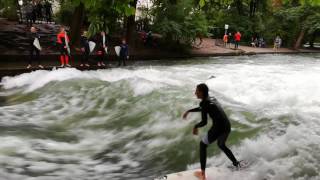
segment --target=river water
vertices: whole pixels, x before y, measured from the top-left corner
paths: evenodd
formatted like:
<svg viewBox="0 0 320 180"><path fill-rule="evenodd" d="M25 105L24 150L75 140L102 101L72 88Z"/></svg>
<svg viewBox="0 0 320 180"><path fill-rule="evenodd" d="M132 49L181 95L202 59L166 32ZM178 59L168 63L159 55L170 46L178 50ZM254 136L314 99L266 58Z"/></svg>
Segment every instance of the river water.
<svg viewBox="0 0 320 180"><path fill-rule="evenodd" d="M184 60L137 62L132 67L82 72L75 69L60 69L52 71L41 70L12 77L2 78L0 93L0 180L99 180L152 179L157 176L199 167L198 149L200 137L192 135L192 126L200 120L200 114L191 114L187 120L182 120L181 115L185 110L197 106L199 102L194 95L195 86L203 81L209 86L211 95L218 99L227 113L232 123L232 131L228 140L228 145L238 158L247 160L251 163L247 173L255 173L254 179L275 179L279 180L292 179L319 179L320 163L320 54L311 54L307 55L269 55L203 58ZM224 167L232 164L214 143L208 150L208 166ZM229 173L225 173L220 179L236 179ZM209 127L200 130L200 134L204 134Z"/></svg>

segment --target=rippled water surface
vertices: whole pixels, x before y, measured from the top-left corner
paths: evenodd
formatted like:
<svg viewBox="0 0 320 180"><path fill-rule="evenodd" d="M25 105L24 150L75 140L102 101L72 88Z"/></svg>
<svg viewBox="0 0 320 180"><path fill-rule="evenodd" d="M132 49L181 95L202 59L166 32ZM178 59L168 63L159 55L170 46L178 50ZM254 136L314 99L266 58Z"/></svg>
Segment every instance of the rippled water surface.
<svg viewBox="0 0 320 180"><path fill-rule="evenodd" d="M320 163L320 54L309 55L276 55L200 58L180 61L150 62L137 63L133 66L125 69L120 68L82 72L75 69L62 69L51 71L38 71L13 77L6 77L1 80L0 100L0 179L13 180L98 180L152 179L157 176L184 170L198 168L198 150L199 138L191 134L192 126L200 120L200 114L191 114L187 121L181 120L182 113L189 108L197 106L199 102L194 96L194 88L197 83L206 82L211 90L210 94L216 97L224 107L232 123L232 132L227 143L239 159L246 159L252 163L247 172L255 173L254 179L319 179ZM209 158L207 166L228 167L231 163L215 144L208 149ZM225 173L221 179L236 179L229 173ZM206 133L206 129L201 129L200 134Z"/></svg>

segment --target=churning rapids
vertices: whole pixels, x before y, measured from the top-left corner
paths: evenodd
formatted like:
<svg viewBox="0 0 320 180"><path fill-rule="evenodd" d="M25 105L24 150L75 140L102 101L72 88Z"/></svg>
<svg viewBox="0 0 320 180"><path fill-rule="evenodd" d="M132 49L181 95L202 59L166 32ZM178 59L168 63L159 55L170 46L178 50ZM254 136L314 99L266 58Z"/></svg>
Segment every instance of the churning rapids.
<svg viewBox="0 0 320 180"><path fill-rule="evenodd" d="M124 69L120 68L82 72L75 69L62 69L50 71L41 70L13 77L2 78L0 93L0 180L101 180L152 179L157 176L199 167L198 158L199 137L191 135L193 125L200 120L200 114L192 114L187 121L181 120L183 111L198 105L199 101L194 97L194 90L197 83L206 82L211 90L210 94L216 97L224 107L232 123L232 132L227 143L237 157L252 162L247 173L254 173L253 180L272 179L279 180L294 179L305 180L320 179L320 54L308 55L269 55L230 57L200 58L176 61L168 61L136 62L132 67ZM214 144L208 150L208 166L226 167L232 164ZM230 173L225 173L216 179L222 180L239 179ZM205 133L205 129L201 129L200 134ZM212 74L216 78L209 78Z"/></svg>

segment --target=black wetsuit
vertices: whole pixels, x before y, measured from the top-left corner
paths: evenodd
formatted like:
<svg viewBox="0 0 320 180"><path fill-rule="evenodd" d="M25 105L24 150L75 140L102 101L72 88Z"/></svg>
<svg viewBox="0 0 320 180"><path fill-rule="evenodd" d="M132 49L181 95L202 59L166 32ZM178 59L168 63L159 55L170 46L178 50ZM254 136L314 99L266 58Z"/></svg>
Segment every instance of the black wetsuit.
<svg viewBox="0 0 320 180"><path fill-rule="evenodd" d="M120 47L121 48L120 51L120 57L118 62L118 66L120 66L122 63L124 67L125 66L126 66L125 60L126 60L129 54L128 49L128 45L126 44L121 44Z"/></svg>
<svg viewBox="0 0 320 180"><path fill-rule="evenodd" d="M106 46L107 48L108 42L108 38L106 34L105 36L105 40L103 43L103 36L101 34L97 34L99 35L96 35L95 39L97 52L97 62L100 63L104 63L105 59L105 56L106 54L104 46Z"/></svg>
<svg viewBox="0 0 320 180"><path fill-rule="evenodd" d="M206 158L207 154L206 151L208 145L212 143L216 140L219 147L227 156L233 163L235 166L238 165L238 162L229 148L226 147L225 143L231 130L231 127L230 122L227 116L218 101L214 98L208 98L206 99L201 101L200 103L200 107L189 110L189 112L201 112L202 116L202 121L198 123L193 127L195 128L199 128L205 126L207 123L207 115L209 114L213 122L213 124L209 131L208 131L207 135L205 135L200 143L200 159L201 169L205 171L206 165Z"/></svg>
<svg viewBox="0 0 320 180"><path fill-rule="evenodd" d="M84 48L84 52L83 50L82 53L81 64L87 64L88 62L90 51L88 38L84 36L81 36L80 40L81 48Z"/></svg>
<svg viewBox="0 0 320 180"><path fill-rule="evenodd" d="M28 34L28 38L30 49L30 57L28 62L30 66L31 65L33 60L35 59L37 62L39 66L40 64L40 57L39 59L40 50L35 47L33 43L34 43L35 38L38 38L39 41L40 37L38 34L39 33L30 33ZM35 58L34 56L35 53Z"/></svg>

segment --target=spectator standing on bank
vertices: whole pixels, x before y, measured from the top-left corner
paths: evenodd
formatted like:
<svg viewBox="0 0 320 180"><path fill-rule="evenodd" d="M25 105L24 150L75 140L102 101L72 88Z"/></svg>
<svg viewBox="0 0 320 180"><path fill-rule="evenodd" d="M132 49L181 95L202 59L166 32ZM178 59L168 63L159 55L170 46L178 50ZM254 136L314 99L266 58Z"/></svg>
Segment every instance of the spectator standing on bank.
<svg viewBox="0 0 320 180"><path fill-rule="evenodd" d="M35 60L37 61L39 69L40 68L45 68L41 65L40 61L40 59L39 57L41 49L40 42L39 43L40 37L38 33L36 28L32 26L30 29L30 33L28 34L28 38L30 49L30 55L27 68L28 69L32 67L32 61Z"/></svg>
<svg viewBox="0 0 320 180"><path fill-rule="evenodd" d="M228 35L226 34L225 33L223 37L224 47L227 47L228 41Z"/></svg>
<svg viewBox="0 0 320 180"><path fill-rule="evenodd" d="M241 39L241 34L238 30L237 32L234 36L235 42L235 49L238 49L239 47L239 43Z"/></svg>
<svg viewBox="0 0 320 180"><path fill-rule="evenodd" d="M228 43L228 48L230 48L231 47L232 35L230 32L228 35L228 40L227 45Z"/></svg>
<svg viewBox="0 0 320 180"><path fill-rule="evenodd" d="M279 35L277 36L276 37L274 41L274 47L275 51L279 51L278 50L281 46L282 40Z"/></svg>
<svg viewBox="0 0 320 180"><path fill-rule="evenodd" d="M33 1L32 4L32 23L35 23L37 18L37 5L35 1Z"/></svg>
<svg viewBox="0 0 320 180"><path fill-rule="evenodd" d="M126 65L125 61L129 59L129 50L128 43L127 45L125 38L124 40L123 38L122 43L120 46L120 54L118 66L122 66L120 65L123 64L123 66L127 66Z"/></svg>
<svg viewBox="0 0 320 180"><path fill-rule="evenodd" d="M43 20L43 16L42 9L43 11L43 6L41 1L38 1L37 5L36 6L36 10L38 21L42 21Z"/></svg>
<svg viewBox="0 0 320 180"><path fill-rule="evenodd" d="M105 66L104 59L105 61L105 56L107 53L108 49L107 44L108 46L107 36L105 32L103 31L100 32L100 33L96 35L95 41L97 46L97 66Z"/></svg>
<svg viewBox="0 0 320 180"><path fill-rule="evenodd" d="M26 9L26 18L27 24L28 26L32 26L33 20L33 7L31 2L27 2L25 9Z"/></svg>
<svg viewBox="0 0 320 180"><path fill-rule="evenodd" d="M51 3L47 0L46 0L44 6L46 19L47 23L52 21L52 16L53 12Z"/></svg>
<svg viewBox="0 0 320 180"><path fill-rule="evenodd" d="M88 61L89 59L90 50L89 43L87 35L87 31L83 31L83 32L80 39L81 51L82 53L81 62L80 66L82 67L84 66L89 67Z"/></svg>
<svg viewBox="0 0 320 180"><path fill-rule="evenodd" d="M69 63L70 52L70 48L69 44L70 40L68 36L64 26L62 26L61 25L59 34L57 36L57 43L60 53L60 57L61 67L64 67L66 65L67 67L71 67L71 65Z"/></svg>

